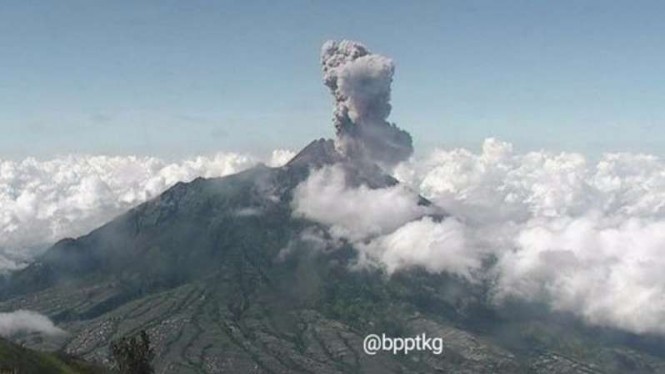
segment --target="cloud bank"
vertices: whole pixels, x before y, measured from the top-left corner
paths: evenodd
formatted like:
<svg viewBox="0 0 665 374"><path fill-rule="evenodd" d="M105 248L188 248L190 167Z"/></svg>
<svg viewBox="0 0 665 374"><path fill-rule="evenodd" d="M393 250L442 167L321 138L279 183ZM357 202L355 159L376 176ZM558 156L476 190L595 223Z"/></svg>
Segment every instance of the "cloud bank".
<svg viewBox="0 0 665 374"><path fill-rule="evenodd" d="M434 272L446 271L470 278L470 270L479 268L480 256L472 258L466 250L464 226L452 217L443 221L433 219L439 212L431 207L419 204L419 194L402 184L380 189L371 189L363 185L357 188L347 188L345 172L341 166L333 165L315 171L295 189L292 205L294 215L311 219L329 226L330 232L334 239L344 239L350 241L360 253L359 267L380 263L391 273L399 269L417 266L423 266Z"/></svg>
<svg viewBox="0 0 665 374"><path fill-rule="evenodd" d="M331 233L336 236L345 238L355 241L361 241L375 236L392 232L408 221L421 217L427 213L427 208L418 205L418 195L401 184L392 187L380 189L371 189L365 186L357 188L347 188L345 173L341 166L335 165L326 167L312 173L308 179L296 188L292 204L296 215L314 219L331 227Z"/></svg>
<svg viewBox="0 0 665 374"><path fill-rule="evenodd" d="M188 181L198 177L217 177L235 173L254 165L261 160L252 156L233 153L219 153L210 157L201 156L177 162L169 163L154 157L67 156L46 161L41 161L31 158L20 161L0 161L0 271L20 268L46 246L62 238L84 234L134 206L156 196L178 181ZM294 153L287 150L276 150L266 162L272 166L278 166L286 162Z"/></svg>
<svg viewBox="0 0 665 374"><path fill-rule="evenodd" d="M553 309L572 312L591 323L616 327L637 333L650 332L665 333L665 232L665 161L651 155L622 153L607 154L593 161L581 154L544 152L518 153L507 143L488 138L477 153L466 149L437 149L425 157L398 164L393 173L404 184L380 190L345 187L343 171L335 167L321 169L297 188L293 202L295 214L316 220L330 227L333 235L353 243L367 264L379 264L391 272L418 266L432 272L450 272L474 281L489 276L497 303L510 297L545 302ZM255 164L259 158L224 152L212 157L199 157L172 163L149 157L65 157L47 161L0 161L0 270L15 269L31 259L39 245L89 231L123 211L160 193L177 181L231 174ZM442 221L427 217L433 212L416 202L418 192L452 215ZM478 271L485 257L494 255L498 262L489 272ZM274 165L282 163L293 153L279 151L267 162Z"/></svg>
<svg viewBox="0 0 665 374"><path fill-rule="evenodd" d="M665 333L665 222L665 163L655 156L623 153L607 154L593 162L578 153L533 152L524 154L515 153L511 144L487 138L478 154L464 149L438 149L423 159L401 163L393 173L408 186L442 207L453 216L438 222L426 216L427 212L413 206L405 186L369 192L365 189L347 189L331 170L319 170L299 187L294 203L296 213L329 225L335 233L353 241L361 256L391 272L415 266L431 271L457 274L471 280L491 280L495 303L511 298L545 302L554 310L571 312L593 324L611 326L638 333ZM492 256L498 261L489 271L478 272L483 259ZM316 187L326 194L316 194Z"/></svg>
<svg viewBox="0 0 665 374"><path fill-rule="evenodd" d="M66 332L54 325L52 321L47 317L36 312L25 310L20 310L9 313L0 313L0 336L5 337L9 337L18 333L41 333L47 335L58 335L65 334Z"/></svg>

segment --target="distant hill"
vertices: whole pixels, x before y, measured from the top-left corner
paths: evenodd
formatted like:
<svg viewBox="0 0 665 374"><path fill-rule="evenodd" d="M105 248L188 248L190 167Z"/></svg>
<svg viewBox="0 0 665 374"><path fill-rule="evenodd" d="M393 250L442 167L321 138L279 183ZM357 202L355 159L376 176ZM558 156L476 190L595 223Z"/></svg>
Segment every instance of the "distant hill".
<svg viewBox="0 0 665 374"><path fill-rule="evenodd" d="M283 168L261 166L227 177L178 183L157 198L135 208L83 237L61 240L33 264L11 276L0 289L0 310L30 309L47 315L72 335L60 341L25 339L25 344L40 348L60 347L68 352L98 363L107 363L110 341L145 328L150 335L156 351L157 373L284 373L397 372L526 373L665 372L665 346L660 338L639 337L609 330L588 328L569 316L552 314L537 305L508 305L499 310L487 304L486 286L444 274L432 274L416 269L389 276L379 270L349 270L358 253L347 243L315 249L305 234L329 235L325 226L292 215L290 202L294 188L307 177L311 169L334 163L346 169L350 184L379 188L399 183L376 167L354 163L337 154L331 140L317 140L308 146ZM362 352L362 341L366 334L383 332L397 337L424 333L444 339L444 354L414 353L407 356L382 353L370 357ZM43 360L59 360L52 355L35 354ZM446 219L444 212L435 219ZM432 204L423 198L420 204Z"/></svg>

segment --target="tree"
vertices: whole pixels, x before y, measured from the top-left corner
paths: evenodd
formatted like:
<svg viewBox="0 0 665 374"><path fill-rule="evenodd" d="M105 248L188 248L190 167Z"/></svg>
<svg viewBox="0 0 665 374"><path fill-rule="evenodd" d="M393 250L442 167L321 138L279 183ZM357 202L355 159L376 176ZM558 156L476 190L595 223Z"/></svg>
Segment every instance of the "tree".
<svg viewBox="0 0 665 374"><path fill-rule="evenodd" d="M121 374L154 374L154 369L151 364L154 357L154 350L150 346L150 340L148 335L145 330L141 330L138 336L124 337L116 341L111 344L111 351L116 367Z"/></svg>

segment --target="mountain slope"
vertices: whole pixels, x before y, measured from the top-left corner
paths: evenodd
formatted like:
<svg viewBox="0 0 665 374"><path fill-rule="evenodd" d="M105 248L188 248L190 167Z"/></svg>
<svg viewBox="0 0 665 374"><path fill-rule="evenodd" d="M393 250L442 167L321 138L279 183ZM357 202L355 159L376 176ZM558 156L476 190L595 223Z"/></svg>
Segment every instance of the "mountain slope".
<svg viewBox="0 0 665 374"><path fill-rule="evenodd" d="M44 313L72 335L68 338L43 340L30 335L22 340L28 345L43 348L65 347L66 351L103 363L107 360L110 341L146 328L155 345L157 373L233 372L309 373L363 372L423 372L496 373L543 372L560 373L610 371L657 372L665 369L661 340L627 342L631 337L610 334L597 341L598 330L587 330L559 315L554 318L520 304L500 310L487 306L486 288L446 274L429 274L418 269L389 276L379 270L349 270L357 252L347 243L323 244L311 238L328 236L326 227L292 215L290 204L294 187L306 178L311 168L336 163L345 169L349 184L381 188L398 182L373 166L350 162L336 152L332 141L318 140L309 145L283 168L259 166L236 175L177 184L157 198L139 206L83 237L61 240L32 265L12 275L3 286L1 310L30 309ZM371 357L362 352L362 339L370 333L412 337L423 332L444 338L443 355L422 352L399 355L381 353Z"/></svg>
<svg viewBox="0 0 665 374"><path fill-rule="evenodd" d="M33 351L19 346L0 338L0 372L14 370L20 373L61 374L97 374L105 372L103 368L91 365L75 358L60 354L60 355Z"/></svg>

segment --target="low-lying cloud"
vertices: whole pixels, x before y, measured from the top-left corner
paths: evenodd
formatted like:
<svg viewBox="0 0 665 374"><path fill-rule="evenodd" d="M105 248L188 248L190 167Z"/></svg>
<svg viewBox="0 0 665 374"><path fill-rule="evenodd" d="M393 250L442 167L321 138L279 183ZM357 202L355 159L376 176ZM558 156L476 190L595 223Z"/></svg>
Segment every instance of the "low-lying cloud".
<svg viewBox="0 0 665 374"><path fill-rule="evenodd" d="M359 250L360 258L358 266L381 264L390 273L403 268L422 266L432 271L445 271L470 277L470 270L478 268L480 264L480 256L470 257L465 244L465 230L462 224L453 218L442 221L433 219L438 212L431 207L419 203L420 198L417 192L402 184L379 189L372 189L363 185L356 188L347 187L345 171L340 165L332 165L312 172L308 179L296 188L292 202L294 215L307 218L328 225L334 238L348 240Z"/></svg>
<svg viewBox="0 0 665 374"><path fill-rule="evenodd" d="M0 160L0 272L20 268L47 245L65 237L76 236L84 234L134 206L156 196L178 181L189 181L197 177L217 177L235 173L252 166L261 160L256 157L234 153L219 153L210 157L201 156L172 163L153 157L70 156L41 161L31 158L20 161ZM287 150L276 150L266 162L272 166L280 166L295 154Z"/></svg>
<svg viewBox="0 0 665 374"><path fill-rule="evenodd" d="M0 313L0 336L5 337L10 337L18 333L39 333L52 336L66 334L66 332L54 325L52 321L47 317L34 311L24 310L18 310L10 313Z"/></svg>
<svg viewBox="0 0 665 374"><path fill-rule="evenodd" d="M391 233L377 238L367 243L359 243L358 247L363 253L385 265L387 272L392 273L399 269L415 267L421 267L431 272L445 272L462 276L473 281L472 272L480 268L481 262L481 254L473 251L473 247L467 244L468 239L465 226L453 217L437 222L429 216L418 220L408 222Z"/></svg>
<svg viewBox="0 0 665 374"><path fill-rule="evenodd" d="M514 152L512 145L488 138L478 154L465 149L437 149L426 158L403 163L394 170L394 175L408 186L447 211L452 215L439 223L415 208L415 213L406 206L412 199L399 200L393 187L368 193L366 189L340 187L339 178L330 178L324 183L320 180L328 171L317 171L301 186L294 202L296 213L329 225L340 235L346 234L352 240L362 257L379 264L390 272L417 266L432 272L446 272L464 276L473 281L490 277L495 303L510 298L545 302L554 310L571 312L591 323L615 327L638 333L652 332L665 333L665 246L665 163L655 156L623 153L605 154L597 162L577 153L534 152L522 154ZM483 259L491 255L497 260L489 272L478 272ZM312 187L317 186L333 200L327 201ZM372 228L373 215L381 217L376 225L382 229ZM396 204L387 211L382 207ZM410 191L403 186L398 191Z"/></svg>
<svg viewBox="0 0 665 374"><path fill-rule="evenodd" d="M295 215L310 218L330 226L332 235L349 239L353 241L360 241L380 235L392 232L407 222L423 216L427 213L427 208L418 204L418 195L401 184L381 189L371 189L365 186L361 186L357 188L347 188L345 172L341 166L333 165L313 172L307 180L299 185L294 192L293 206Z"/></svg>
<svg viewBox="0 0 665 374"><path fill-rule="evenodd" d="M665 333L665 204L665 161L651 155L622 153L607 154L593 161L579 153L540 152L518 153L507 143L488 138L478 153L463 149L437 149L425 157L397 165L393 173L403 184L383 189L349 188L345 186L343 169L333 166L317 171L294 192L294 213L324 223L335 237L353 243L364 261L360 265L381 264L389 273L418 266L432 272L447 272L475 280L490 276L496 303L511 298L546 302L552 309L571 312L591 323L616 327L638 333ZM230 174L254 165L259 158L229 153L171 163L148 157L67 157L46 161L0 161L0 269L12 269L30 260L35 252L31 248L69 236L81 235L125 210L156 195L178 181ZM430 208L418 204L418 192L451 215L441 221L430 217ZM497 261L490 271L479 271L483 259L493 255ZM276 165L284 162L292 153L272 157Z"/></svg>

